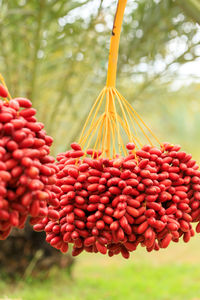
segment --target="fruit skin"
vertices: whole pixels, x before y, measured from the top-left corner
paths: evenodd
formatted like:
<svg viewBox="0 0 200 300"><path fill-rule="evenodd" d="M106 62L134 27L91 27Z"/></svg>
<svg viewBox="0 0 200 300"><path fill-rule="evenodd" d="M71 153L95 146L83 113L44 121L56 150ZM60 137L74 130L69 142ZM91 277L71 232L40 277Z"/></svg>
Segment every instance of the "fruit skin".
<svg viewBox="0 0 200 300"><path fill-rule="evenodd" d="M6 102L0 101L0 126L1 130L0 139L0 239L5 239L13 227L23 228L23 227L29 215L31 224L35 224L47 216L48 212L47 203L49 204L49 209L52 204L58 206L59 202L57 197L60 192L60 188L55 186L57 166L55 165L53 157L49 156L50 148L53 140L46 133L43 129L44 125L38 122L34 116L37 110L31 108L32 104L31 101L25 98L16 98ZM7 97L7 95L0 84L0 96ZM39 224L36 229L41 231L44 227Z"/></svg>
<svg viewBox="0 0 200 300"><path fill-rule="evenodd" d="M0 96L4 98L7 98L8 96L8 92L6 88L1 84L0 85Z"/></svg>
<svg viewBox="0 0 200 300"><path fill-rule="evenodd" d="M136 151L132 143L126 144L130 154L125 157L117 155L115 159L106 159L92 149L88 149L85 154L77 143L72 143L71 150L57 155L57 177L56 186L61 187L61 193L59 194L57 207L49 206L49 215L45 220L43 225L36 225L36 230L45 229L47 236L47 241L53 246L62 251L68 249L68 244L73 244L72 256L79 255L82 251L113 255L121 254L125 259L129 258L130 253L136 250L139 245L146 248L147 252L157 251L161 248L167 248L171 242L177 242L183 237L183 242L189 242L190 238L195 235L191 225L193 221L198 223L196 231L200 233L200 172L195 162L190 155L180 150L180 146L164 143L161 149L147 145Z"/></svg>

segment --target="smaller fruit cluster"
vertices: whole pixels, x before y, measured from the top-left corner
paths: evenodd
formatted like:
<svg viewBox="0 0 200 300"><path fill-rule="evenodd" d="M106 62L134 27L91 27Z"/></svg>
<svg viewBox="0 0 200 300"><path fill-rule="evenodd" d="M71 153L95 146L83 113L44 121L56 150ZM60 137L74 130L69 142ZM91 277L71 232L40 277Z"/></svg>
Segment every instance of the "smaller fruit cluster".
<svg viewBox="0 0 200 300"><path fill-rule="evenodd" d="M46 135L46 133L43 129L44 125L35 119L36 110L32 108L32 104L28 99L22 98L16 98L9 101L4 101L0 100L0 239L5 239L9 234L12 226L22 228L29 214L32 217L30 221L33 225L48 214L47 203L54 204L58 202L57 195L60 191L55 185L56 180L55 175L58 169L54 162L54 158L49 156L50 146L53 141L51 137ZM6 98L7 96L7 90L0 84L0 96Z"/></svg>
<svg viewBox="0 0 200 300"><path fill-rule="evenodd" d="M52 246L64 252L68 250L68 243L73 243L72 255L79 255L84 249L88 252L99 252L111 256L121 253L125 258L129 258L129 253L135 250L139 244L146 247L147 251L157 250L168 247L171 241L178 242L181 236L187 243L194 234L191 223L200 221L200 172L196 163L190 155L180 150L180 146L165 143L161 149L147 145L136 152L134 144L130 143L126 146L130 153L126 158L118 155L115 159L100 158L101 152L93 152L93 150L87 150L87 154L93 157L88 158L77 143L72 143L72 150L59 154L57 158L59 171L57 175L57 186L61 187L62 192L59 197L60 203L57 207L50 206L48 216L39 224L35 225L35 230L46 230L46 239ZM200 227L199 223L196 228L198 232Z"/></svg>

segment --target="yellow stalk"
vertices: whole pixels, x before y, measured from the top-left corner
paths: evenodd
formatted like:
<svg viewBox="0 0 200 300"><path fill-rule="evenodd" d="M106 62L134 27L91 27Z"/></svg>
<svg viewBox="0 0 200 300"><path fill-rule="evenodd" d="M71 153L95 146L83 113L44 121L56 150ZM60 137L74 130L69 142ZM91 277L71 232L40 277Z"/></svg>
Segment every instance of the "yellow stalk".
<svg viewBox="0 0 200 300"><path fill-rule="evenodd" d="M124 13L127 1L128 0L119 0L113 26L112 34L110 44L110 49L108 67L107 77L107 81L106 86L109 87L115 87L117 69L118 53L120 37L123 18Z"/></svg>
<svg viewBox="0 0 200 300"><path fill-rule="evenodd" d="M137 129L140 129L143 135L152 146L154 146L146 132L150 133L153 138L162 146L158 139L148 127L136 111L132 107L124 97L119 93L115 87L116 81L117 66L119 45L122 22L127 0L118 0L118 4L114 21L110 44L110 48L108 66L106 86L103 89L96 100L87 118L82 131L79 142L83 147L86 143L88 148L93 138L97 132L97 139L94 143L94 151L102 150L102 155L110 158L112 149L112 157L116 157L116 142L118 146L118 153L121 154L127 155L127 151L122 139L121 132L122 130L128 137L129 141L134 142L136 149L143 145L138 136ZM104 110L105 112L98 117L104 98L105 100L105 106ZM117 110L118 106L121 111L120 116ZM115 103L116 99L118 103ZM89 122L90 124L89 128L88 128ZM133 153L135 153L134 149Z"/></svg>

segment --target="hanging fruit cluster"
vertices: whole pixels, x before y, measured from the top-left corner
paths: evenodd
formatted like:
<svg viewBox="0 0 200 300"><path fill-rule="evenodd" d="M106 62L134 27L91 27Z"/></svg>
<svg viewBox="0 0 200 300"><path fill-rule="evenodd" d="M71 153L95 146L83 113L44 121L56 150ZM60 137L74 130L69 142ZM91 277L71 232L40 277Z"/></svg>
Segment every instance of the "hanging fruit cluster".
<svg viewBox="0 0 200 300"><path fill-rule="evenodd" d="M57 155L57 164L49 154L49 150L52 140L43 129L43 124L39 123L34 116L36 111L31 107L31 103L28 99L18 98L5 102L0 102L0 124L1 128L0 147L0 238L6 238L12 226L22 227L28 215L32 216L31 221L36 231L46 231L46 241L63 252L67 252L69 243L73 245L72 255L76 256L83 251L107 254L111 256L121 253L124 258L128 258L131 252L135 251L139 245L146 247L148 252L162 248L167 248L171 241L178 242L182 236L184 242L188 242L194 234L192 223L197 223L196 231L200 233L200 174L199 167L191 155L179 150L180 146L160 142L125 98L119 93L115 87L117 60L120 32L126 0L119 2L114 24L108 68L107 84L100 93L94 104L84 125L79 142L71 144L71 150ZM4 98L8 96L4 86L0 86L0 95ZM123 145L124 136L128 137L129 144Z"/></svg>
<svg viewBox="0 0 200 300"><path fill-rule="evenodd" d="M200 232L200 174L199 167L190 155L180 150L180 146L167 143L161 144L139 115L115 87L117 60L120 32L126 0L119 1L112 34L108 70L107 83L96 100L83 127L79 143L72 143L70 150L57 156L59 170L56 175L57 179L56 185L62 191L59 195L59 204L49 206L48 216L34 226L35 230L46 230L46 241L56 248L66 253L69 244L73 245L72 255L76 256L83 251L106 254L112 256L121 253L124 258L128 258L131 252L136 250L139 245L146 247L148 252L162 248L167 248L171 241L178 242L182 236L187 243L194 234L191 223L198 222L197 231ZM129 142L125 147L123 143L124 136L128 137Z"/></svg>
<svg viewBox="0 0 200 300"><path fill-rule="evenodd" d="M5 86L0 83L0 96L5 99L0 101L0 239L5 239L9 234L12 227L23 227L28 216L32 216L30 222L34 224L46 216L48 211L47 207L47 203L55 203L59 189L55 187L55 174L58 169L54 163L54 158L49 155L51 145L53 140L43 129L44 125L35 118L36 111L29 100L24 98L16 98L9 101L5 98L11 98Z"/></svg>
<svg viewBox="0 0 200 300"><path fill-rule="evenodd" d="M60 204L57 208L49 207L49 218L45 218L42 223L35 226L35 230L45 230L47 234L46 240L53 246L64 252L68 250L68 242L73 244L73 256L77 255L84 250L88 252L99 252L111 256L121 253L125 258L129 258L129 252L135 251L139 244L146 247L147 251L157 250L167 247L171 241L178 242L183 235L183 241L188 242L195 233L190 223L200 221L200 172L196 163L191 156L180 150L180 146L165 143L161 149L147 145L133 153L135 145L131 143L127 144L130 153L127 157L118 156L114 159L98 158L101 153L94 153L91 149L86 152L95 158L84 157L82 161L80 157L85 155L78 143L73 143L71 150L57 156L58 162L57 185L61 187Z"/></svg>

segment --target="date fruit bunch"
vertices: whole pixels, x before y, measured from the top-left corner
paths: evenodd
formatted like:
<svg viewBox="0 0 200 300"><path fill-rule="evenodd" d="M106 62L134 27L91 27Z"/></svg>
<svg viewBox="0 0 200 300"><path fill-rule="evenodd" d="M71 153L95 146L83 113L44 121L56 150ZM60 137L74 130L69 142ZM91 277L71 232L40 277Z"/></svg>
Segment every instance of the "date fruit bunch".
<svg viewBox="0 0 200 300"><path fill-rule="evenodd" d="M0 239L5 239L9 234L13 226L23 228L28 216L31 217L30 221L33 225L48 214L47 203L59 203L57 196L59 188L54 185L56 181L55 173L58 171L58 167L55 165L53 157L49 156L50 148L53 140L50 136L46 135L43 124L37 121L35 117L36 111L32 106L31 101L25 98L16 98L9 101L5 99L0 100ZM5 98L9 95L3 85L0 85L0 97Z"/></svg>
<svg viewBox="0 0 200 300"><path fill-rule="evenodd" d="M57 172L57 180L56 185L63 191L59 196L59 207L49 206L48 216L40 223L35 225L35 230L46 230L46 240L54 247L65 253L68 249L68 243L73 244L72 255L76 256L84 250L88 252L99 252L111 256L121 253L124 258L128 258L131 252L136 250L139 245L145 247L148 252L162 248L167 248L171 241L178 242L182 236L185 243L194 235L191 222L198 222L197 231L200 232L200 172L197 164L190 154L180 150L181 146L164 143L161 148L154 147L147 145L136 151L134 143L128 143L126 147L130 153L125 157L117 155L114 159L101 158L101 153L88 150L85 154L78 143L71 143L72 150L62 153L57 156L59 172ZM87 158L86 154L92 156Z"/></svg>

